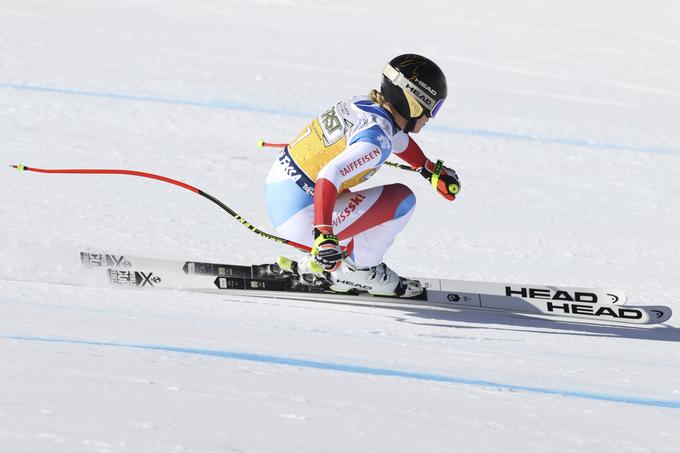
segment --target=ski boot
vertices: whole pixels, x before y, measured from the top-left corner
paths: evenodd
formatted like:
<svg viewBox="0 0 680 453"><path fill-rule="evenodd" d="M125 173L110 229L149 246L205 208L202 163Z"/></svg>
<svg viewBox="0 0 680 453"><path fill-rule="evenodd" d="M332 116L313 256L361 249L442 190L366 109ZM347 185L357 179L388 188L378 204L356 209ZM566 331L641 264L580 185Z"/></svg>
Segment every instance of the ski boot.
<svg viewBox="0 0 680 453"><path fill-rule="evenodd" d="M371 267L363 268L359 268L350 258L346 258L341 268L329 275L332 283L329 289L336 292L348 292L353 290L361 292L367 292L372 295L381 296L387 296L405 298L415 297L421 295L425 289L419 281L405 278L398 275L384 263Z"/></svg>
<svg viewBox="0 0 680 453"><path fill-rule="evenodd" d="M384 263L368 268L359 268L349 257L344 259L342 268L332 273L327 272L310 256L305 256L298 262L285 257L279 257L276 264L272 265L271 269L283 275L293 275L296 281L296 285L304 286L309 291L331 291L339 293L358 293L367 292L372 295L406 298L416 297L424 294L424 289L420 281L400 277Z"/></svg>

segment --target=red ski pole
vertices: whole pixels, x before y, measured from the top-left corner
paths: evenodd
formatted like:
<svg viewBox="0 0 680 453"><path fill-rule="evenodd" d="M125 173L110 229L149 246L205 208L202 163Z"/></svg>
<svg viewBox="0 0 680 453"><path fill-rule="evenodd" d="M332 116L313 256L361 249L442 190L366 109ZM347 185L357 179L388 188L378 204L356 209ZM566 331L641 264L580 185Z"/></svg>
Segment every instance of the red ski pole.
<svg viewBox="0 0 680 453"><path fill-rule="evenodd" d="M256 227L228 206L218 199L195 187L180 181L163 176L155 174L132 170L118 169L42 169L19 164L10 166L21 171L27 171L40 173L59 174L98 174L125 175L141 177L152 179L175 185L200 195L209 200L221 208L243 225L255 234L273 241L292 246L306 252L312 251L310 247L266 232Z"/></svg>

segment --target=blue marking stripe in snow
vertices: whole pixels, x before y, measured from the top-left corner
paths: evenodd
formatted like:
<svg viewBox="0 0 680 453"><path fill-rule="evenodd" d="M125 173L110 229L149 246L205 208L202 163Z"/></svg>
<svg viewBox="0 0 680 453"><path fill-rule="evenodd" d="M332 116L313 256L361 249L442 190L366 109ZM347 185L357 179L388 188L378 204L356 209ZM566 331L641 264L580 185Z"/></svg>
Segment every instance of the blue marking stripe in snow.
<svg viewBox="0 0 680 453"><path fill-rule="evenodd" d="M680 149L667 148L654 146L636 145L595 141L583 139L551 137L547 137L525 134L477 129L467 129L444 126L438 126L435 124L428 126L428 129L439 130L445 132L454 133L464 135L510 140L534 142L544 144L551 144L572 146L597 149L614 149L659 154L680 155Z"/></svg>
<svg viewBox="0 0 680 453"><path fill-rule="evenodd" d="M458 384L511 391L587 399L644 406L680 409L680 401L654 399L633 397L621 395L559 389L554 389L501 383L490 381L421 372L368 367L329 362L314 361L284 357L232 351L190 348L162 345L152 345L55 338L23 336L4 336L3 339L26 341L126 348L198 355L236 360L316 369L365 375L403 378L424 381Z"/></svg>
<svg viewBox="0 0 680 453"><path fill-rule="evenodd" d="M255 105L249 105L226 101L204 101L192 99L170 98L146 95L87 90L75 88L9 83L0 83L0 88L96 97L120 100L149 102L210 108L272 114L285 116L304 117L312 118L317 114L313 113L271 108ZM680 155L680 149L655 146L602 142L584 139L551 137L490 130L461 128L445 126L440 126L433 124L428 129L457 134L495 139L524 141L545 144L574 146L595 149L612 149L659 154Z"/></svg>
<svg viewBox="0 0 680 453"><path fill-rule="evenodd" d="M289 116L295 116L310 117L309 113L303 112L298 112L281 109L272 109L259 106L253 106L225 101L205 101L189 99L171 98L139 94L120 93L112 92L85 90L74 88L50 86L30 85L7 83L0 83L0 88L74 95L103 98L118 100L147 102L179 105L200 107L274 114Z"/></svg>

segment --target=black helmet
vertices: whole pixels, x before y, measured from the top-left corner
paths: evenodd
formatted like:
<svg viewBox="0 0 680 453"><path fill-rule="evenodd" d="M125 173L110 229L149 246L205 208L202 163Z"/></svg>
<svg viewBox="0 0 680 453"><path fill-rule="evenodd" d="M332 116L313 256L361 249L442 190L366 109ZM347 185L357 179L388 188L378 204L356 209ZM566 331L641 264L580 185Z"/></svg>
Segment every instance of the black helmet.
<svg viewBox="0 0 680 453"><path fill-rule="evenodd" d="M415 121L424 114L430 117L436 116L447 95L447 84L445 76L439 67L432 61L425 57L414 54L404 54L394 58L384 67L381 88L381 92L384 98L395 108L397 112L409 121L404 132L409 132L415 125Z"/></svg>

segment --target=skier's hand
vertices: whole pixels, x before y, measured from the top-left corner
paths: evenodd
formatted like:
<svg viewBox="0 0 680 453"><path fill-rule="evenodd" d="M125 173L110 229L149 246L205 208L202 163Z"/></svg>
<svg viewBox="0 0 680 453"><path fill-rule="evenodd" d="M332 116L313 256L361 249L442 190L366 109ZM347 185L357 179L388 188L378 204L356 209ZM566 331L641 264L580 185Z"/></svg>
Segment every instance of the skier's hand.
<svg viewBox="0 0 680 453"><path fill-rule="evenodd" d="M332 229L328 226L315 226L313 233L314 235L314 245L311 252L315 260L328 272L332 272L340 268L344 255L339 243L337 236L333 234Z"/></svg>
<svg viewBox="0 0 680 453"><path fill-rule="evenodd" d="M445 198L451 201L455 199L460 190L461 186L460 181L455 171L452 169L443 165L443 161L439 160L435 163L427 159L424 166L419 169L420 174L431 183L434 188Z"/></svg>

